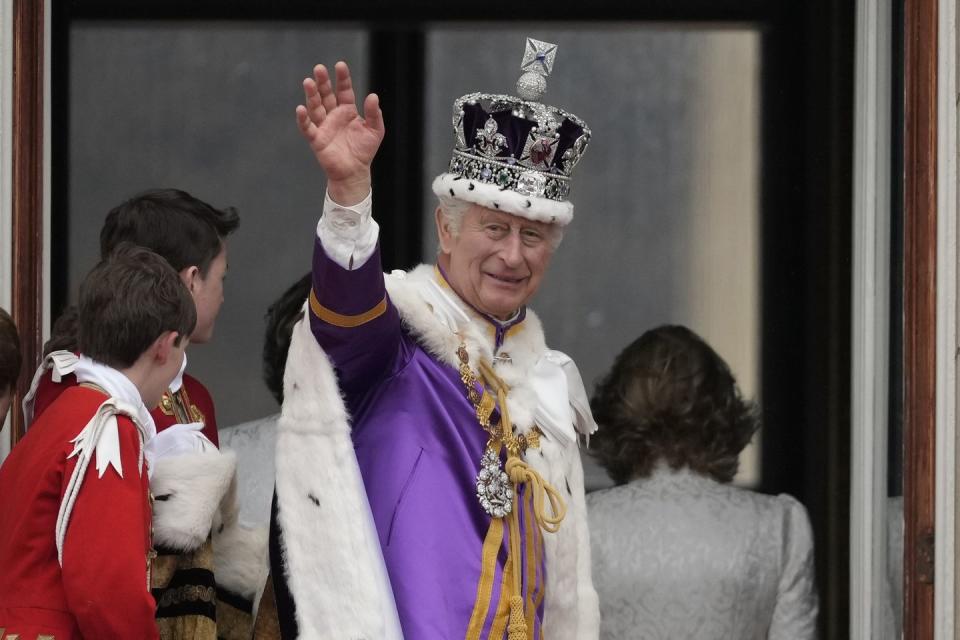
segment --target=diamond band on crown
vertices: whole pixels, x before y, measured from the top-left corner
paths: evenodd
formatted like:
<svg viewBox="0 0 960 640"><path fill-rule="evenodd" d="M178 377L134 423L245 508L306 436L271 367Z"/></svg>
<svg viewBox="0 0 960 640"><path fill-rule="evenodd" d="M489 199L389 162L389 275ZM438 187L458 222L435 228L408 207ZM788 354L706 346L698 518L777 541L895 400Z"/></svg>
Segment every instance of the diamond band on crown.
<svg viewBox="0 0 960 640"><path fill-rule="evenodd" d="M569 194L570 188L569 177L561 175L548 175L540 171L530 169L516 163L505 162L498 159L478 157L455 149L449 167L450 172L462 178L495 185L504 191L509 190L526 196L541 197L563 202Z"/></svg>

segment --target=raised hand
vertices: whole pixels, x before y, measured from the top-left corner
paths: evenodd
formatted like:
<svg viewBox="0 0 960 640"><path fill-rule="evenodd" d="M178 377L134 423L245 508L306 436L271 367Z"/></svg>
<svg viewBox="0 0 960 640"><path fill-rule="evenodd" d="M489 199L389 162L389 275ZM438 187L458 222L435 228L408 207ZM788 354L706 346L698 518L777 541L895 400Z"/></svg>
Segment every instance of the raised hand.
<svg viewBox="0 0 960 640"><path fill-rule="evenodd" d="M340 204L350 206L365 198L370 189L370 166L384 136L384 124L377 94L370 94L365 98L363 107L364 117L358 113L348 65L342 61L335 64L336 86L335 90L326 67L318 65L313 69L313 78L306 78L303 83L306 105L297 105L296 112L298 126L328 178L328 190L330 197Z"/></svg>

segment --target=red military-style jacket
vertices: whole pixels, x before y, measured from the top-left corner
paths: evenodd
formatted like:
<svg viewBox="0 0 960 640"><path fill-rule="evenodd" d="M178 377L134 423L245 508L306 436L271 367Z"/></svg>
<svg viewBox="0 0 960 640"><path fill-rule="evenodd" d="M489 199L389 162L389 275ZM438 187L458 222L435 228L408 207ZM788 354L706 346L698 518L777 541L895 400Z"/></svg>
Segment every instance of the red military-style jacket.
<svg viewBox="0 0 960 640"><path fill-rule="evenodd" d="M56 527L60 506L78 458L70 456L75 447L71 441L81 432L108 396L98 389L83 385L66 388L38 419L0 467L0 638L18 634L22 640L49 637L64 640L125 638L151 640L159 637L154 617L155 602L148 588L151 556L151 509L147 468L141 461L141 441L134 422L122 415L117 416L121 473L109 465L100 478L95 464L90 463L76 497L63 542L62 568L57 556Z"/></svg>
<svg viewBox="0 0 960 640"><path fill-rule="evenodd" d="M182 386L176 393L166 392L159 405L150 410L158 432L175 424L195 422L203 422L204 426L201 432L219 448L218 432L214 405L211 395L204 385L188 374L184 374ZM35 395L33 416L35 421L53 401L66 389L77 385L76 375L72 374L64 375L59 383L53 381L51 371L46 371L41 380Z"/></svg>

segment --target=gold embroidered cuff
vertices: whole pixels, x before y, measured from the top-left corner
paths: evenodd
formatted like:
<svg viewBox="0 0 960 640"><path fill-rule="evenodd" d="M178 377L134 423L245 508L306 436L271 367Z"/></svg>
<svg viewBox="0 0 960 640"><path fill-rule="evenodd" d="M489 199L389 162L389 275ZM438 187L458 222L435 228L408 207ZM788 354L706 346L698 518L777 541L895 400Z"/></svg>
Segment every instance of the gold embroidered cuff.
<svg viewBox="0 0 960 640"><path fill-rule="evenodd" d="M343 328L354 328L367 323L377 318L385 313L387 306L387 299L385 295L381 302L369 310L363 313L355 315L345 315L337 313L323 306L316 297L315 293L311 288L310 297L310 304L311 310L316 317L325 322L332 325Z"/></svg>

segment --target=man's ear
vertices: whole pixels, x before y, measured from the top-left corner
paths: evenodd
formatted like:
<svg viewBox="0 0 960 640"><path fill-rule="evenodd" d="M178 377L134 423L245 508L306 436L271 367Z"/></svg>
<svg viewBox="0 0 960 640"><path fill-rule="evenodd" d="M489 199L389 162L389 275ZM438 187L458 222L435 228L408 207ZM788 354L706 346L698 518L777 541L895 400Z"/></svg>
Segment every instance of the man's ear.
<svg viewBox="0 0 960 640"><path fill-rule="evenodd" d="M177 341L179 334L174 331L166 331L156 339L151 348L155 359L158 364L165 364L175 351Z"/></svg>
<svg viewBox="0 0 960 640"><path fill-rule="evenodd" d="M195 265L183 268L179 273L181 279L192 295L194 293L196 284L199 279L201 279L199 268Z"/></svg>
<svg viewBox="0 0 960 640"><path fill-rule="evenodd" d="M449 218L445 215L441 206L438 206L435 211L435 220L441 251L442 253L449 254L452 248L453 233L450 227L450 223Z"/></svg>

